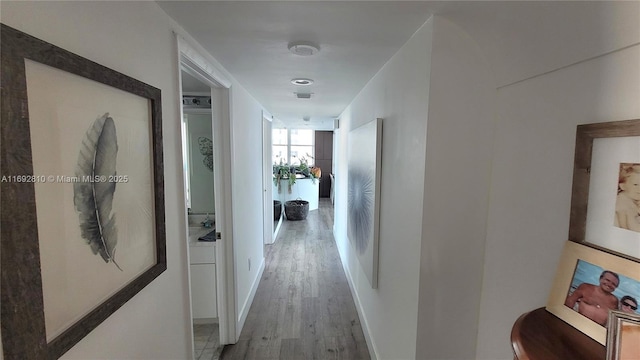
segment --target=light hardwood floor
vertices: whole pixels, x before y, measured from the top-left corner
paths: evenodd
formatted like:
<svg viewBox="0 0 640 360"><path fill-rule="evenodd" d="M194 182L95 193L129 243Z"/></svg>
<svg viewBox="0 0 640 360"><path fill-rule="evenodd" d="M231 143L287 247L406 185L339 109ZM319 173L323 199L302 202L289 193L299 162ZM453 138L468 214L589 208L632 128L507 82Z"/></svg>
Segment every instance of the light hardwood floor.
<svg viewBox="0 0 640 360"><path fill-rule="evenodd" d="M353 300L336 247L332 232L333 222L333 208L329 199L320 199L320 208L310 212L306 220L298 221L284 221L276 242L272 245L265 245L265 256L266 266L238 343L225 346L220 358L224 360L243 359L290 359L294 360L311 359L371 359L368 350Z"/></svg>

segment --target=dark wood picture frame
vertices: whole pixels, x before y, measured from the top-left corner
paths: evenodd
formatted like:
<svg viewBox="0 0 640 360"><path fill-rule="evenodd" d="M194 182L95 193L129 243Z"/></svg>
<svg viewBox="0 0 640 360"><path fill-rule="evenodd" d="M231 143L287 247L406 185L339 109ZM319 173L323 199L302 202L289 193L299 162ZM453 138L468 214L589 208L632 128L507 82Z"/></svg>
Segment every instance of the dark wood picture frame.
<svg viewBox="0 0 640 360"><path fill-rule="evenodd" d="M151 153L153 173L149 175L153 183L153 216L155 236L155 264L134 279L56 337L47 342L45 330L43 293L34 184L30 182L3 182L0 189L1 221L0 267L1 277L1 322L4 359L57 359L167 269L166 258L165 210L163 174L161 90L0 23L1 45L1 124L0 170L3 176L34 175L30 131L30 125L25 68L26 59L77 75L144 98L149 101Z"/></svg>
<svg viewBox="0 0 640 360"><path fill-rule="evenodd" d="M638 258L601 246L586 241L587 216L593 152L593 145L594 139L601 138L634 137L640 137L640 119L587 124L577 126L571 205L569 235L569 240L631 260L640 262Z"/></svg>

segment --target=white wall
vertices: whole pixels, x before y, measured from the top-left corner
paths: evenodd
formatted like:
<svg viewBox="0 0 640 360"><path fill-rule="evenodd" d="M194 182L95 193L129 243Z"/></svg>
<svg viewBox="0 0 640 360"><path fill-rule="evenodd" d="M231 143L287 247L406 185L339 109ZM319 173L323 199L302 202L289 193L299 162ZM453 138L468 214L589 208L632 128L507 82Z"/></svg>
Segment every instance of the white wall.
<svg viewBox="0 0 640 360"><path fill-rule="evenodd" d="M133 359L185 359L191 356L189 305L188 298L186 239L184 217L181 205L184 201L181 159L180 121L178 103L177 59L175 41L168 18L154 2L108 2L2 2L1 22L161 89L162 93L165 198L166 202L167 270L101 324L64 355L63 359Z"/></svg>
<svg viewBox="0 0 640 360"><path fill-rule="evenodd" d="M576 125L580 124L640 118L640 44L500 89L498 93L498 124L496 132L483 287L477 355L478 359L512 359L509 337L512 325L520 314L545 305L554 276L563 244L567 240Z"/></svg>
<svg viewBox="0 0 640 360"><path fill-rule="evenodd" d="M481 290L494 128L496 90L488 67L471 38L457 26L442 17L434 16L434 23L426 149L420 278L420 294L417 337L417 359L472 359L475 355Z"/></svg>
<svg viewBox="0 0 640 360"><path fill-rule="evenodd" d="M153 2L2 2L1 22L108 67L162 89L163 134L165 181L167 252L168 269L64 355L64 359L186 359L192 357L187 268L187 249L182 170L177 47L173 29L189 38L187 34ZM236 264L236 308L238 312L237 334L239 334L263 265L262 238L261 176L255 177L261 168L261 107L209 54L203 53L231 82L230 96L231 100L232 170L234 229L234 253ZM252 257L252 268L248 270L247 260ZM193 44L201 51L201 46Z"/></svg>
<svg viewBox="0 0 640 360"><path fill-rule="evenodd" d="M429 20L373 78L341 115L336 158L347 159L348 139L350 130L376 118L383 118L381 199L379 259L379 289L372 289L360 266L356 255L347 237L347 224L346 220L347 168L346 161L337 162L335 232L337 246L363 320L363 329L367 334L371 354L379 359L408 359L415 358L418 303L418 287L420 260L420 244L422 228L422 197L424 184L425 144L428 107L432 24Z"/></svg>
<svg viewBox="0 0 640 360"><path fill-rule="evenodd" d="M230 91L232 102L231 114L232 126L232 173L234 230L233 234L237 293L236 291L238 318L239 324L236 329L239 336L248 312L264 266L263 242L262 169L262 108L250 94L239 85L234 85ZM251 259L251 268L249 271L248 260Z"/></svg>

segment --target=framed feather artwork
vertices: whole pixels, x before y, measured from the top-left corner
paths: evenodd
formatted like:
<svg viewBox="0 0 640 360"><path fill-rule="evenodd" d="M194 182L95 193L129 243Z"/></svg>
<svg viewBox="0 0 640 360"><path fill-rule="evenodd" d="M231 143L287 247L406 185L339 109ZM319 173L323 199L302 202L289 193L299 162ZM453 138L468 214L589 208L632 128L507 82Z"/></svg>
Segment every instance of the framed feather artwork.
<svg viewBox="0 0 640 360"><path fill-rule="evenodd" d="M1 31L1 134L0 245L2 346L5 359L57 359L163 272L166 268L161 108L161 91L156 88L2 24Z"/></svg>

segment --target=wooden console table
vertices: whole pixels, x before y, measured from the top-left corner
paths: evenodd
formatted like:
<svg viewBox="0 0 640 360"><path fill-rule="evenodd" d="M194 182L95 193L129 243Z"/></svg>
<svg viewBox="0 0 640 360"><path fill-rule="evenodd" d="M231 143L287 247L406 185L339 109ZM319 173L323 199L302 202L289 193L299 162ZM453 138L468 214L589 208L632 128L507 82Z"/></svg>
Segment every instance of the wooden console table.
<svg viewBox="0 0 640 360"><path fill-rule="evenodd" d="M549 312L543 307L521 315L514 324L511 334L511 340L516 360L604 360L606 356L605 347Z"/></svg>

